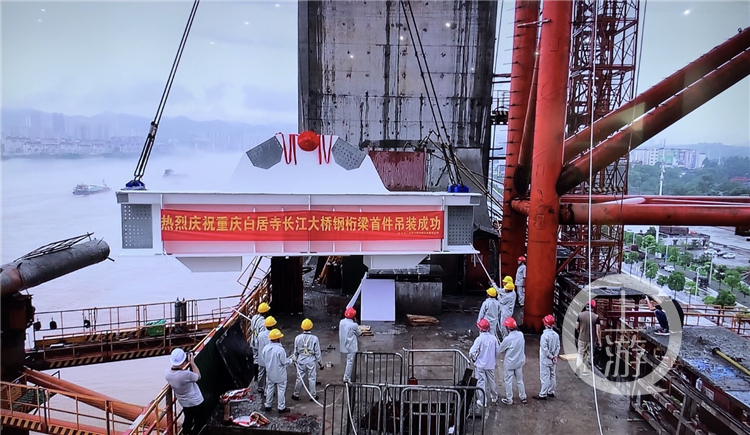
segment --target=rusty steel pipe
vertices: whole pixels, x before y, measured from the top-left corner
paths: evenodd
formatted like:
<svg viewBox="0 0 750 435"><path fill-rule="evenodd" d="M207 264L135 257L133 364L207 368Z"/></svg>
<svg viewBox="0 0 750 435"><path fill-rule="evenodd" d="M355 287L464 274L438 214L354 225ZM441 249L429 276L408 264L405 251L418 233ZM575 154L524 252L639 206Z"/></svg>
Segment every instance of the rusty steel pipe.
<svg viewBox="0 0 750 435"><path fill-rule="evenodd" d="M533 152L533 141L535 125L536 98L538 77L538 70L539 56L536 56L532 78L531 87L527 111L522 136L518 161L518 166L514 174L514 185L519 195L523 197L527 194L530 182L531 169Z"/></svg>
<svg viewBox="0 0 750 435"><path fill-rule="evenodd" d="M741 226L750 222L750 205L691 205L653 204L626 204L592 204L591 209L591 223L595 225L694 225L717 226ZM562 205L560 220L560 224L588 224L589 212L589 204L575 203Z"/></svg>
<svg viewBox="0 0 750 435"><path fill-rule="evenodd" d="M654 195L592 195L592 202L597 203L616 200L635 198L644 198L647 203L653 203L661 201L672 201L705 202L738 203L750 204L750 196L670 196L664 195L660 196ZM589 195L562 195L560 201L566 203L589 202Z"/></svg>
<svg viewBox="0 0 750 435"><path fill-rule="evenodd" d="M20 260L0 266L0 296L5 297L22 290L34 287L46 282L102 261L108 258L110 251L108 244L102 240L96 239L74 245L67 249L36 257Z"/></svg>
<svg viewBox="0 0 750 435"><path fill-rule="evenodd" d="M536 118L543 121L536 124L533 143L532 174L533 185L531 191L528 224L527 270L534 272L527 274L524 313L524 326L530 332L541 332L543 317L552 313L556 265L556 252L560 201L554 187L562 166L562 160L569 65L573 2L569 0L548 2L544 4L539 53L539 71L536 104Z"/></svg>
<svg viewBox="0 0 750 435"><path fill-rule="evenodd" d="M656 135L711 99L746 77L750 74L750 49L733 59L654 110L644 116L630 126L600 144L590 152L582 156L564 168L557 184L557 193L562 194L569 191L588 178L590 163L593 162L593 174L597 173L649 139Z"/></svg>
<svg viewBox="0 0 750 435"><path fill-rule="evenodd" d="M750 26L723 43L645 91L634 99L596 121L593 125L572 136L565 141L564 159L566 163L585 151L589 148L591 139L591 129L593 128L593 141L595 145L676 94L750 47Z"/></svg>
<svg viewBox="0 0 750 435"><path fill-rule="evenodd" d="M133 421L137 419L143 412L145 408L140 406L126 403L73 383L65 381L53 376L26 368L23 373L29 381L41 387L57 390L61 392L68 392L77 396L79 400L93 407L104 410L105 404L103 401L110 401L111 409L112 413L128 420Z"/></svg>
<svg viewBox="0 0 750 435"><path fill-rule="evenodd" d="M523 200L518 199L511 201L511 206L513 210L525 216L528 216L530 205L530 204L529 200Z"/></svg>
<svg viewBox="0 0 750 435"><path fill-rule="evenodd" d="M506 162L503 201L503 218L501 223L500 260L500 274L514 276L517 269L517 258L525 254L526 216L513 212L511 205L512 199L520 196L515 186L515 172L518 165L529 99L537 46L537 25L525 25L539 20L540 1L518 0L515 6L514 30L511 75Z"/></svg>

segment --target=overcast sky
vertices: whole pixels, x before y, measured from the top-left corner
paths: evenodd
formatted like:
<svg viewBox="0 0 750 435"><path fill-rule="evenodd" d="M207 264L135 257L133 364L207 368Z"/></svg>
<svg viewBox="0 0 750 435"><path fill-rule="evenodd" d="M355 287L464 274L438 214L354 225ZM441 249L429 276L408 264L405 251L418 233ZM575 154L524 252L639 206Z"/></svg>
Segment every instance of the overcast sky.
<svg viewBox="0 0 750 435"><path fill-rule="evenodd" d="M2 106L9 108L30 108L73 115L92 115L105 111L153 117L191 6L191 2L26 2L2 1ZM201 120L214 119L246 122L252 124L297 123L297 4L289 1L221 2L203 0L200 5L164 116L182 115ZM649 0L642 39L643 49L638 89L642 91L701 55L750 24L750 1L718 2L685 2ZM750 141L750 80L746 79L657 136L669 143L722 142L729 144L743 144ZM510 33L513 1L505 1L499 73L509 71L510 38L504 37Z"/></svg>

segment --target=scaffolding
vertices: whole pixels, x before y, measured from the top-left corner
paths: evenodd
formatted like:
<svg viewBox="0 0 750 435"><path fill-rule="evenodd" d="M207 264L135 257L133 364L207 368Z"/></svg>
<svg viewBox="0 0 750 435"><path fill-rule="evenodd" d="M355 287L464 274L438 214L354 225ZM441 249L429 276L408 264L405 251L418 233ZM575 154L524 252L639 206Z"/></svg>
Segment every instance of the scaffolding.
<svg viewBox="0 0 750 435"><path fill-rule="evenodd" d="M639 2L635 0L576 0L574 4L567 115L566 120L566 137L570 137L633 98L635 94L639 12ZM590 238L597 243L588 253L588 246L583 244L570 251L572 260L567 263L570 270L583 272L589 270L596 276L620 272L622 255L623 225L592 225ZM628 153L569 193L582 194L609 194L616 198L627 193ZM587 241L589 236L588 225L566 225L561 227L560 241L568 244Z"/></svg>

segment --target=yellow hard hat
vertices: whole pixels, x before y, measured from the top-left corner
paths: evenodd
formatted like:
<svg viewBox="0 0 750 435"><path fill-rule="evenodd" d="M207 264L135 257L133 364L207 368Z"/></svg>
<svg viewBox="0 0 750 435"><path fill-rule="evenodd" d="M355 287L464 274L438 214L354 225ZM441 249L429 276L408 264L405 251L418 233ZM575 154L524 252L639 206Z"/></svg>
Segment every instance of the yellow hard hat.
<svg viewBox="0 0 750 435"><path fill-rule="evenodd" d="M504 283L509 283L507 282L513 283L513 278L510 276L505 276L502 281Z"/></svg>
<svg viewBox="0 0 750 435"><path fill-rule="evenodd" d="M313 327L313 322L309 319L304 319L301 325L302 330L307 331L311 330Z"/></svg>
<svg viewBox="0 0 750 435"><path fill-rule="evenodd" d="M280 339L284 336L279 329L274 329L270 331L269 335L269 339L272 340L276 340Z"/></svg>
<svg viewBox="0 0 750 435"><path fill-rule="evenodd" d="M277 323L277 322L273 316L270 316L266 318L264 323L266 327L272 327L276 325Z"/></svg>
<svg viewBox="0 0 750 435"><path fill-rule="evenodd" d="M506 282L504 286L504 289L507 291L511 291L515 290L515 285L511 282Z"/></svg>
<svg viewBox="0 0 750 435"><path fill-rule="evenodd" d="M258 308L258 312L262 314L267 312L270 311L270 305L264 302L265 303L261 303Z"/></svg>
<svg viewBox="0 0 750 435"><path fill-rule="evenodd" d="M491 297L496 297L497 295L497 290L493 287L491 287L486 290L487 295Z"/></svg>

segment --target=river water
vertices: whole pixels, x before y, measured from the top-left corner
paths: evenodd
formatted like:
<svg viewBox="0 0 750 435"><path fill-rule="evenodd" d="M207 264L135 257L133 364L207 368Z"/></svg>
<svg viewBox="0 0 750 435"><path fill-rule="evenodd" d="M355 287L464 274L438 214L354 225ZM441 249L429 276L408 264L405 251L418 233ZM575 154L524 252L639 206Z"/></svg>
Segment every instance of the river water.
<svg viewBox="0 0 750 435"><path fill-rule="evenodd" d="M54 159L39 160L29 159L3 160L1 164L2 182L0 261L5 264L45 244L91 232L109 244L113 261L107 261L91 266L31 289L34 305L39 312L174 301L176 298L197 299L239 294L243 289L237 282L240 273L192 273L175 259L165 256L132 257L122 255L120 209L113 192L131 179L136 159L89 158L76 160ZM169 364L167 356L153 358L70 368L61 370L61 378L130 403L145 405L166 385L162 374ZM218 189L225 184L240 159L240 154L193 154L189 156L152 157L144 181L150 190L203 190ZM103 180L114 190L93 196L74 196L72 192L77 183L101 184ZM174 169L176 173L187 174L188 178L170 179L161 177L166 168ZM42 318L45 328L50 319Z"/></svg>

